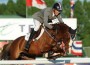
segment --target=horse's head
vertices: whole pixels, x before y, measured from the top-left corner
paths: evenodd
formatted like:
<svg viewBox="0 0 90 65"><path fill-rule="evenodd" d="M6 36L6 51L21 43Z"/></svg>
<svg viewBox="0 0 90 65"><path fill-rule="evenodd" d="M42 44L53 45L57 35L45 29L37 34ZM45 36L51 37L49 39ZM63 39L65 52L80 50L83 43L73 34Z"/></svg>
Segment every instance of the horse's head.
<svg viewBox="0 0 90 65"><path fill-rule="evenodd" d="M53 49L54 51L58 51L58 52L63 50L63 48L62 50L60 45L64 44L65 50L65 51L68 50L69 46L70 36L69 32L69 28L66 24L62 23L58 23L60 24L54 24L53 26L57 27L55 28L57 29L53 31L53 35L55 40Z"/></svg>
<svg viewBox="0 0 90 65"><path fill-rule="evenodd" d="M64 39L64 38L68 38L70 36L68 34L69 28L66 24L62 23L58 23L60 24L56 24L52 25L55 26L56 30L53 30L53 35L55 38L57 42L58 40L58 42Z"/></svg>

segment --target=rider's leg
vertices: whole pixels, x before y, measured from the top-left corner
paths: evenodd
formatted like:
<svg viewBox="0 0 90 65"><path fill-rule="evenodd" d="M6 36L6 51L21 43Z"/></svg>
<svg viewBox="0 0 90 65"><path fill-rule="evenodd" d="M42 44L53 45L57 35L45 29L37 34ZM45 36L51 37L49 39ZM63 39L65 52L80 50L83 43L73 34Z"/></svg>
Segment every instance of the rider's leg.
<svg viewBox="0 0 90 65"><path fill-rule="evenodd" d="M30 43L33 38L33 37L36 33L36 30L37 32L40 27L41 23L39 21L35 20L34 21L34 26L35 24L34 29L31 30L31 34L28 41L27 42L25 48L27 50L29 50Z"/></svg>
<svg viewBox="0 0 90 65"><path fill-rule="evenodd" d="M33 38L34 34L35 36L36 30L35 32L33 28L31 31L31 34L26 44L25 49L28 50L29 48L30 43Z"/></svg>

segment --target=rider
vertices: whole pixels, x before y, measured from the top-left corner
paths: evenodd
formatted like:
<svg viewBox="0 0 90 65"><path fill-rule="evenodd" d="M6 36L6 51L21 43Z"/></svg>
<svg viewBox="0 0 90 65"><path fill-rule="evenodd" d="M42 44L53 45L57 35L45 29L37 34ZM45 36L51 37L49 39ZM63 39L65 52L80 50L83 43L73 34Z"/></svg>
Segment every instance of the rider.
<svg viewBox="0 0 90 65"><path fill-rule="evenodd" d="M46 8L40 11L35 13L32 17L33 17L33 19L35 26L33 30L32 29L31 34L28 41L27 42L25 48L25 50L28 50L29 49L30 41L34 38L32 37L36 34L36 30L37 32L39 28L40 28L41 24L45 24L43 25L47 27L47 28L55 30L57 28L52 26L53 25L48 24L48 21L51 20L56 19L57 18L61 24L62 23L63 23L62 19L60 15L62 11L62 7L60 2L58 2L54 4L52 8Z"/></svg>

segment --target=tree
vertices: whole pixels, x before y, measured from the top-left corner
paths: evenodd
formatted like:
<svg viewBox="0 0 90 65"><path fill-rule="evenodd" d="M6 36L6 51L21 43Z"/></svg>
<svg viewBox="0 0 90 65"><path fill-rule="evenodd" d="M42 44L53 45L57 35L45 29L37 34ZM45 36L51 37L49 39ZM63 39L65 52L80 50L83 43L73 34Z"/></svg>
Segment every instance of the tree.
<svg viewBox="0 0 90 65"><path fill-rule="evenodd" d="M87 3L88 5L87 0L84 0L83 5L84 9L87 9Z"/></svg>
<svg viewBox="0 0 90 65"><path fill-rule="evenodd" d="M90 24L89 19L86 13L87 13L84 8L86 8L87 7L84 0L84 4L85 5L84 7L80 0L78 0L77 2L76 0L75 9L75 16L77 19L77 27L78 25L77 29L78 27L77 32L77 38L78 40L82 40L83 42L84 47L85 46L90 44L86 43L89 42L89 37L90 39L89 35L90 37L90 31L88 29L90 28Z"/></svg>
<svg viewBox="0 0 90 65"><path fill-rule="evenodd" d="M48 7L52 7L55 2L55 0L44 0L47 6Z"/></svg>
<svg viewBox="0 0 90 65"><path fill-rule="evenodd" d="M90 17L90 2L87 2L87 9L86 10L88 14L89 19Z"/></svg>
<svg viewBox="0 0 90 65"><path fill-rule="evenodd" d="M83 13L84 13L81 1L77 0L75 4L75 9L74 14L75 12L74 16L75 14L75 18L77 18L77 23L78 31L77 35L79 36L78 39L81 39L79 38L81 35L81 31L82 33L84 25L83 22L83 17L84 19ZM81 15L82 15L82 16L81 17Z"/></svg>
<svg viewBox="0 0 90 65"><path fill-rule="evenodd" d="M63 11L64 17L68 18L69 16L70 18L70 0L63 0L62 3Z"/></svg>
<svg viewBox="0 0 90 65"><path fill-rule="evenodd" d="M89 16L90 12L89 14L90 10L90 9L88 9L89 6L87 0L84 0L83 6L84 10L84 12L85 20L84 18L85 23L84 24L85 26L83 30L84 30L83 39L84 46L90 46L90 44L87 42L90 42L90 39L89 41L90 37L90 29L89 31L90 27L90 24L89 19L90 21Z"/></svg>
<svg viewBox="0 0 90 65"><path fill-rule="evenodd" d="M24 17L26 17L26 0L17 0L16 7L15 5L16 9L15 8L17 15Z"/></svg>
<svg viewBox="0 0 90 65"><path fill-rule="evenodd" d="M14 16L15 12L15 2L14 4L13 0L9 0L7 4L7 13L5 14L12 15L13 14Z"/></svg>
<svg viewBox="0 0 90 65"><path fill-rule="evenodd" d="M4 13L6 9L6 5L4 4L0 4L0 15L4 14Z"/></svg>

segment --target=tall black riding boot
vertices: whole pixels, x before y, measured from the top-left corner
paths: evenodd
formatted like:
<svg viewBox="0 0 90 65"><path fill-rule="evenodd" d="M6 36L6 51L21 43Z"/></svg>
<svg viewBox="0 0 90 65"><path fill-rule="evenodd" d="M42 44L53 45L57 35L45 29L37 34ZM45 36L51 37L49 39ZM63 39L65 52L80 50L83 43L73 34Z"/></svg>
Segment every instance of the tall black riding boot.
<svg viewBox="0 0 90 65"><path fill-rule="evenodd" d="M29 51L27 50L29 50L30 43L33 38L34 34L35 36L36 30L35 32L33 28L30 35L30 36L25 46L25 50Z"/></svg>

